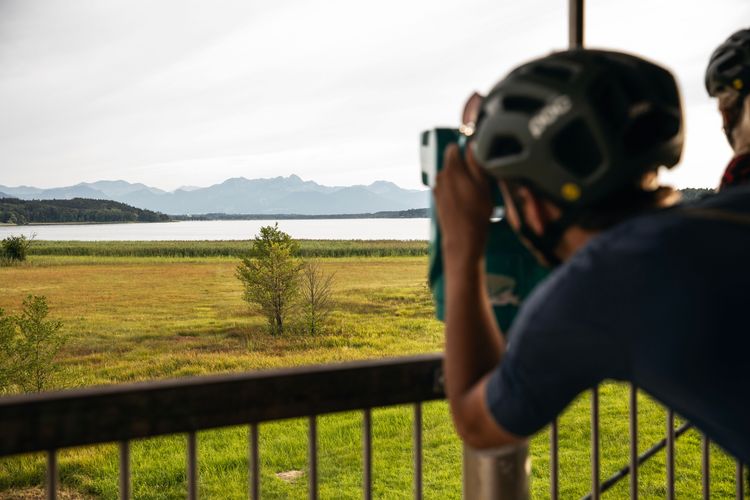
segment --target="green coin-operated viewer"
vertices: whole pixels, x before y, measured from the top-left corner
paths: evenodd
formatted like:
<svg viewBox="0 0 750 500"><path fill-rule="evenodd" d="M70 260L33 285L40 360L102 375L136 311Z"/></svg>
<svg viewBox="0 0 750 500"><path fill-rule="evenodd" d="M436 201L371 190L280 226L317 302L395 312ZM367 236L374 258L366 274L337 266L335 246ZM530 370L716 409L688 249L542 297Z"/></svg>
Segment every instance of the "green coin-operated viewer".
<svg viewBox="0 0 750 500"><path fill-rule="evenodd" d="M503 201L496 184L492 184L496 208L493 217L489 222L488 242L485 250L486 280L490 300L496 320L502 332L507 333L521 303L533 289L547 274L547 269L538 264L535 258L523 245L503 217ZM460 129L437 128L421 133L420 155L423 185L434 187L435 177L442 168L445 148L452 143L457 143L463 152L469 137ZM441 320L445 320L444 282L441 238L434 201L431 205L431 236L429 246L429 263L428 278L436 308L436 317Z"/></svg>

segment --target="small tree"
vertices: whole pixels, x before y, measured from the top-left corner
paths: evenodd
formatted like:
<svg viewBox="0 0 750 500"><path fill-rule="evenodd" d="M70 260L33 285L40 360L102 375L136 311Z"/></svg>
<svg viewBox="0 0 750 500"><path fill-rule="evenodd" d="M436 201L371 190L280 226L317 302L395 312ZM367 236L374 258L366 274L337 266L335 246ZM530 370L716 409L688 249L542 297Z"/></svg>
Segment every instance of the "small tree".
<svg viewBox="0 0 750 500"><path fill-rule="evenodd" d="M18 331L14 349L18 363L15 382L25 391L34 391L39 392L47 388L52 377L58 366L55 362L55 357L67 339L61 332L62 322L55 320L46 320L49 311L46 297L29 295L24 299L21 313L13 318Z"/></svg>
<svg viewBox="0 0 750 500"><path fill-rule="evenodd" d="M22 235L17 236L11 236L7 237L0 242L2 246L2 255L10 262L20 262L25 261L33 238L27 238Z"/></svg>
<svg viewBox="0 0 750 500"><path fill-rule="evenodd" d="M301 289L302 307L304 315L305 326L310 334L315 334L320 332L329 318L331 311L331 301L332 289L334 281L334 274L325 274L317 260L311 260L304 263L302 270Z"/></svg>
<svg viewBox="0 0 750 500"><path fill-rule="evenodd" d="M23 302L22 310L18 315L8 316L0 308L0 393L8 392L15 386L26 392L41 391L49 387L52 377L58 368L55 359L60 349L67 339L61 331L62 322L47 319L49 311L45 296L29 296Z"/></svg>
<svg viewBox="0 0 750 500"><path fill-rule="evenodd" d="M16 331L14 318L10 316L6 316L4 310L0 307L0 394L7 392L12 384L14 384L17 378L18 366L18 361L16 358Z"/></svg>
<svg viewBox="0 0 750 500"><path fill-rule="evenodd" d="M270 332L275 336L283 333L286 316L292 308L299 284L300 260L294 255L298 250L298 245L289 235L279 230L277 225L261 227L259 235L255 237L250 256L243 258L236 271L236 276L242 281L245 288L244 296L245 300L258 306L267 318Z"/></svg>

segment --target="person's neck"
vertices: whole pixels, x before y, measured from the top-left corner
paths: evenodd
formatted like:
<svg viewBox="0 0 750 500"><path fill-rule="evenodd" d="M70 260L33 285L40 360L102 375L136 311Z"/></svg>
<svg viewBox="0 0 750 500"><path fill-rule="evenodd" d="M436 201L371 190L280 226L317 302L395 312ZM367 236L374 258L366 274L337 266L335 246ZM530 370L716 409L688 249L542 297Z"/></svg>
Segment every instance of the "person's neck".
<svg viewBox="0 0 750 500"><path fill-rule="evenodd" d="M568 228L563 234L559 244L556 250L556 253L563 263L568 260L589 241L593 237L600 231L587 230L575 225Z"/></svg>

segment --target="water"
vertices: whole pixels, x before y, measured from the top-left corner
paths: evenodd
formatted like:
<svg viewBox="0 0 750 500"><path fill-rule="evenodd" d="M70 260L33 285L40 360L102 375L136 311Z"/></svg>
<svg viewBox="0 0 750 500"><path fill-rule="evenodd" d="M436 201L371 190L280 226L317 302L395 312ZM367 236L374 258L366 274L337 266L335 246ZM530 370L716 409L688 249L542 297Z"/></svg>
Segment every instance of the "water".
<svg viewBox="0 0 750 500"><path fill-rule="evenodd" d="M188 221L157 223L98 224L72 225L0 226L0 239L8 236L21 234L29 237L33 234L40 240L93 241L221 240L247 240L258 234L260 227L273 224L274 220ZM429 219L334 219L278 220L279 228L296 239L350 239L373 240L428 240L430 228Z"/></svg>

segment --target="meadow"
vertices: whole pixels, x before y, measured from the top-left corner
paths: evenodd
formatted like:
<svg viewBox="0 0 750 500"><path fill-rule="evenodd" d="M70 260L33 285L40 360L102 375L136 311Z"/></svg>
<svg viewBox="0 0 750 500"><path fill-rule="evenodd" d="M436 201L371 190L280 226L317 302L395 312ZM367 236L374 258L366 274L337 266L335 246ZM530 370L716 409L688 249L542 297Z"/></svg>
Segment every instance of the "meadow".
<svg viewBox="0 0 750 500"><path fill-rule="evenodd" d="M30 260L24 265L0 268L0 307L15 313L28 293L47 296L52 317L62 320L71 339L60 354L61 369L54 385L64 388L396 356L442 350L442 324L432 318L433 308L425 277L426 261L424 242L303 242L302 249L317 257L326 271L335 273L334 312L326 333L311 336L294 327L279 338L268 335L263 318L243 301L241 286L233 274L238 261L233 252L244 250L239 242L143 242L127 243L35 242ZM361 498L361 414L354 412L319 417L319 477L321 498ZM262 498L302 498L306 497L307 421L290 420L260 425ZM376 409L373 413L374 498L410 498L412 485L411 410L406 407ZM200 493L203 498L247 498L247 427L202 431L198 436ZM169 436L133 442L132 466L134 498L185 498L185 436ZM424 485L426 498L461 498L461 445L453 431L445 402L427 403L424 412ZM117 450L113 443L61 451L61 482L70 498L117 498ZM584 394L560 418L560 498L580 498L589 491L589 396ZM628 388L609 382L601 390L601 430L602 478L609 476L628 461ZM40 494L45 470L43 456L30 455L0 459L0 499ZM676 498L700 497L700 436L691 430L676 442ZM643 451L664 436L665 411L645 394L639 395L639 447ZM531 443L533 498L547 498L549 485L548 434L545 429ZM712 494L718 499L734 495L734 462L714 446L712 453ZM664 452L651 459L640 471L640 498L665 498ZM608 499L627 497L626 481L604 495ZM283 473L299 470L303 476L290 480Z"/></svg>

